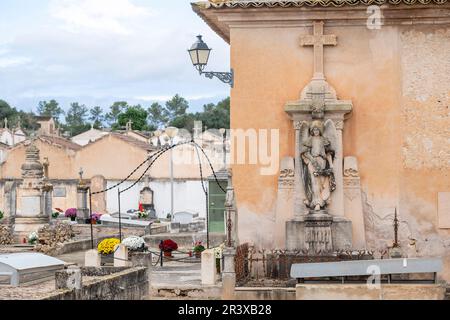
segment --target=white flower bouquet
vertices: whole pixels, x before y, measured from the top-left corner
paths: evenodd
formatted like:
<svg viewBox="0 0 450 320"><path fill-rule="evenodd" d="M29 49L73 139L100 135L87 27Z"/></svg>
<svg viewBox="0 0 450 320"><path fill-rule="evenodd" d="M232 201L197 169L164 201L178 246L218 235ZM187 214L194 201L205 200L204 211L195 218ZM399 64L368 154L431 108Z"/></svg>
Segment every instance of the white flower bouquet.
<svg viewBox="0 0 450 320"><path fill-rule="evenodd" d="M38 239L38 235L37 232L31 232L28 236L28 241L30 244L34 244L36 243Z"/></svg>
<svg viewBox="0 0 450 320"><path fill-rule="evenodd" d="M222 258L223 250L225 246L225 244L223 243L218 247L214 248L214 254L216 259L220 259Z"/></svg>
<svg viewBox="0 0 450 320"><path fill-rule="evenodd" d="M122 242L122 244L126 246L130 251L134 251L143 250L145 246L145 242L143 238L136 236L131 236L127 238L125 238Z"/></svg>

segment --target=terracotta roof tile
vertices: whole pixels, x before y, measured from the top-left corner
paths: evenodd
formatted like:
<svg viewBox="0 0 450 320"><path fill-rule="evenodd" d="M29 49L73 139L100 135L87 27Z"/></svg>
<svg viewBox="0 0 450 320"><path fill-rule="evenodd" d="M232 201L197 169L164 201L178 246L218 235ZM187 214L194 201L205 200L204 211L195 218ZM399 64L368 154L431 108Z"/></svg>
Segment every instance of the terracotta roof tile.
<svg viewBox="0 0 450 320"><path fill-rule="evenodd" d="M145 150L147 151L151 151L155 149L150 143L147 143L134 138L123 134L115 133L111 133L111 135L124 141L131 144L135 145L135 146Z"/></svg>
<svg viewBox="0 0 450 320"><path fill-rule="evenodd" d="M61 137L55 136L41 135L37 138L39 139L44 142L45 142L67 148L73 150L77 151L83 148L79 145L74 143L67 139Z"/></svg>
<svg viewBox="0 0 450 320"><path fill-rule="evenodd" d="M347 5L353 6L358 4L365 5L381 5L386 4L397 5L402 4L409 5L420 4L425 5L430 3L439 5L447 3L449 0L289 0L278 1L274 0L210 0L207 2L201 2L194 4L203 8L259 8L264 6L271 7L291 7L314 6L318 6L329 7L327 6L339 7Z"/></svg>

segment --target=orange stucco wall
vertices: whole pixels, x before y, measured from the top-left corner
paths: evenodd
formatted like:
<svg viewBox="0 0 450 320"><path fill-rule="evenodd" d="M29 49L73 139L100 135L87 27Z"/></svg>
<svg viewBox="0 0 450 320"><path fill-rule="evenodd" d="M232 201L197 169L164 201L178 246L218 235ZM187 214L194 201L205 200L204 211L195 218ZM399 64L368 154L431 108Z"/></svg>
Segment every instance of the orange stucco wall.
<svg viewBox="0 0 450 320"><path fill-rule="evenodd" d="M343 138L344 144L344 156L357 156L362 184L366 227L372 235L368 240L368 246L386 246L392 244L391 216L397 206L403 224L401 238L407 247L409 238L416 239L419 253L450 256L450 230L437 228L437 192L450 192L449 134L450 120L448 112L450 89L448 72L442 70L450 60L450 26L385 26L380 30L370 30L363 26L351 26L327 27L325 21L325 33L338 35L338 47L325 47L325 73L327 80L336 90L339 99L352 100L354 107L352 115L345 123ZM231 128L280 129L280 160L286 156L294 157L295 149L294 132L290 119L284 111L284 103L299 99L300 92L313 76L313 51L311 47L300 47L299 36L311 33L311 28L299 27L266 27L230 28L231 64L235 73L235 86L231 93ZM272 247L277 196L277 176L261 176L257 165L243 165L233 164L233 178L239 210L240 239L268 247ZM422 138L431 143L433 149L415 148L422 143ZM434 249L426 253L430 239ZM450 275L448 265L445 274Z"/></svg>

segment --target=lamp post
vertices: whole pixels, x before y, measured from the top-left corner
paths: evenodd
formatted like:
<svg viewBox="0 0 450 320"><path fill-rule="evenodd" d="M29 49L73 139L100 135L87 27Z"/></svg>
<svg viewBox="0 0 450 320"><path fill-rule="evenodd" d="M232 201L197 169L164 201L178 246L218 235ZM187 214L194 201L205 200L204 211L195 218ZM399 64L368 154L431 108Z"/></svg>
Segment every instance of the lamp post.
<svg viewBox="0 0 450 320"><path fill-rule="evenodd" d="M170 152L170 172L171 192L171 211L170 220L174 219L173 218L174 212L174 188L173 159L173 150L171 147ZM172 148L173 144L173 141L176 136L178 132L178 128L173 127L169 127L165 129L165 132L170 140L170 145Z"/></svg>
<svg viewBox="0 0 450 320"><path fill-rule="evenodd" d="M234 73L232 68L229 72L203 72L208 62L211 50L203 40L201 35L197 35L197 40L191 47L188 51L193 65L198 71L200 75L204 74L207 78L211 79L215 77L225 83L229 84L233 89L234 83Z"/></svg>

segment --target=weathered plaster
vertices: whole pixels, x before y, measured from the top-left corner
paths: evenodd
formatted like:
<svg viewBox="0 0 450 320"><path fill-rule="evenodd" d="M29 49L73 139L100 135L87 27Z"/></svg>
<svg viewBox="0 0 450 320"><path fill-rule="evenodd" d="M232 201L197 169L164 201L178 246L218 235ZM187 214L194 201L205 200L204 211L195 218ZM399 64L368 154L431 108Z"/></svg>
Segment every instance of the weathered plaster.
<svg viewBox="0 0 450 320"><path fill-rule="evenodd" d="M402 154L404 168L423 169L429 168L443 170L450 168L450 71L450 60L449 56L450 48L450 29L439 28L434 30L425 28L421 30L411 30L400 33L402 58L403 89L402 116L404 124L404 137Z"/></svg>

